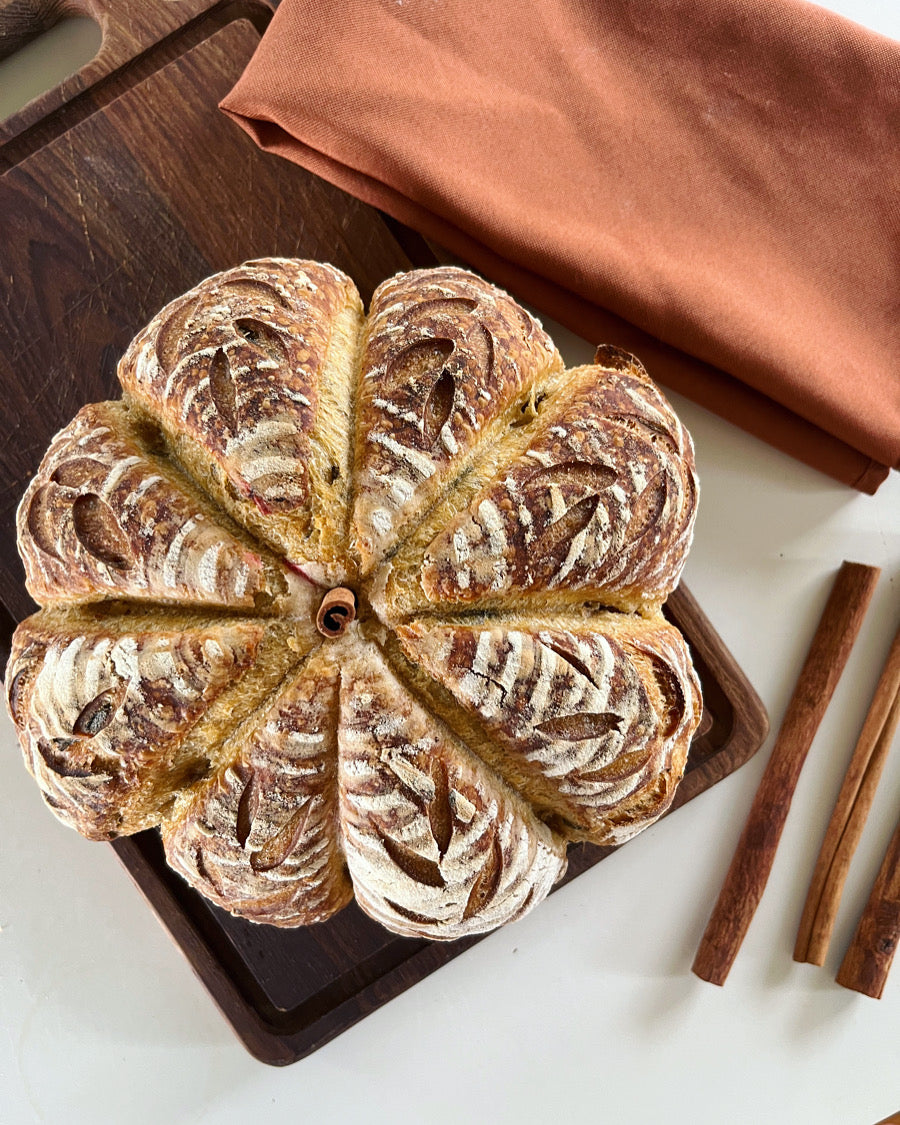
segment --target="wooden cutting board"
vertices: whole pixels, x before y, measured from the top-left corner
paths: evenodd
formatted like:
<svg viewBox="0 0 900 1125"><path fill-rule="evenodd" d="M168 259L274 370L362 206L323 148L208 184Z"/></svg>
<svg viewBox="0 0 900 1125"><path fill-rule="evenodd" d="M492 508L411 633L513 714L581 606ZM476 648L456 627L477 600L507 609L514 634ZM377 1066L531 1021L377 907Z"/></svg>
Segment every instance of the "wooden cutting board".
<svg viewBox="0 0 900 1125"><path fill-rule="evenodd" d="M14 515L19 498L54 433L86 402L118 396L115 363L132 337L161 306L212 272L265 255L310 257L332 262L355 278L365 301L380 281L398 270L434 261L428 244L375 211L284 160L263 153L216 108L249 59L272 13L263 3L198 0L149 4L133 0L83 0L78 7L99 19L105 36L99 56L76 76L0 126L0 385L5 403L0 419L0 648L7 650L13 625L33 610L15 548ZM442 944L394 937L351 905L327 924L291 931L251 925L211 906L165 867L158 833L148 832L112 845L250 1051L264 1061L283 1065L308 1053L478 940ZM666 608L690 641L703 686L706 711L703 733L694 739L678 806L747 761L764 739L768 723L759 699L692 597L680 589ZM72 1L0 0L0 55L53 21ZM571 848L568 881L608 854L610 849Z"/></svg>
<svg viewBox="0 0 900 1125"><path fill-rule="evenodd" d="M365 300L383 278L411 264L378 213L280 159L263 153L216 108L248 62L270 13L262 4L181 0L176 4L110 0L101 53L90 68L96 80L75 79L70 100L60 105L57 93L0 126L0 287L0 380L5 396L0 432L0 602L16 622L32 610L15 550L14 510L51 437L87 402L120 396L114 367L131 338L164 304L211 273L250 258L275 254L329 260L354 278ZM118 29L127 25L135 39L126 41ZM0 7L0 44L3 40L4 9Z"/></svg>

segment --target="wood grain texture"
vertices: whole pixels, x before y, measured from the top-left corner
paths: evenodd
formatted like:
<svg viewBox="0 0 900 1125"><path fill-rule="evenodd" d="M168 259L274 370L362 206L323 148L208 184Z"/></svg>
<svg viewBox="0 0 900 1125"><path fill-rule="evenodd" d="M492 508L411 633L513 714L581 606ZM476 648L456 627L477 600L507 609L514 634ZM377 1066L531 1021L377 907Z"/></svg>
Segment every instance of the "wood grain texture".
<svg viewBox="0 0 900 1125"><path fill-rule="evenodd" d="M119 90L133 86L140 56L157 48L172 34L181 32L198 17L213 17L220 26L234 19L236 7L263 27L270 14L268 6L260 1L238 5L207 0L179 0L178 4L166 3L148 4L140 0L4 0L0 5L0 57L6 57L65 18L79 16L92 18L101 26L102 46L93 60L54 89L48 91L0 124L0 145L20 136L27 145L39 144L43 126L70 125L97 106L94 98L122 67L128 69L114 85Z"/></svg>
<svg viewBox="0 0 900 1125"><path fill-rule="evenodd" d="M723 984L742 943L765 888L803 764L858 633L881 570L845 561L839 570L790 701L779 734L766 767L724 883L712 913L693 964L694 973L713 984Z"/></svg>
<svg viewBox="0 0 900 1125"><path fill-rule="evenodd" d="M115 392L115 364L132 337L164 304L213 272L261 255L309 257L331 262L355 278L366 303L377 284L398 270L435 263L433 248L415 234L289 163L264 155L215 108L250 56L271 13L263 3L196 0L150 5L134 0L74 0L66 7L96 13L104 31L103 50L89 67L6 122L0 132L0 212L14 218L0 253L0 381L8 404L0 422L0 657L16 622L32 611L12 533L15 506L52 436L84 404ZM327 923L292 931L258 926L211 905L167 867L157 830L115 842L114 848L248 1050L267 1063L284 1065L308 1054L472 945L478 937L442 944L393 936L352 904ZM748 760L765 736L768 720L754 691L693 598L680 588L667 603L666 614L686 635L701 679L706 712L674 804L680 806ZM580 844L569 849L568 882L613 851Z"/></svg>
<svg viewBox="0 0 900 1125"><path fill-rule="evenodd" d="M875 998L881 997L900 937L900 823L898 823L852 940L836 977L837 983Z"/></svg>
<svg viewBox="0 0 900 1125"><path fill-rule="evenodd" d="M851 860L860 839L894 735L900 722L900 629L891 647L829 821L811 881L795 944L794 960L820 965L824 962Z"/></svg>
<svg viewBox="0 0 900 1125"><path fill-rule="evenodd" d="M2 32L0 39L0 58L5 58L13 54L35 38L49 30L65 16L65 5L54 0L1 0L0 5L0 28Z"/></svg>

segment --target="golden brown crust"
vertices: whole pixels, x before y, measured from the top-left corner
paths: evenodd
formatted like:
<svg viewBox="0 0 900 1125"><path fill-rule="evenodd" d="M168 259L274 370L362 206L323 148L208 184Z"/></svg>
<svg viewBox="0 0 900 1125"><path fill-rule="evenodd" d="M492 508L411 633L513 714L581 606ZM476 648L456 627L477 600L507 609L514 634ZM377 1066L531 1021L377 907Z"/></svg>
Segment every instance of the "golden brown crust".
<svg viewBox="0 0 900 1125"><path fill-rule="evenodd" d="M515 919L544 898L566 867L565 844L536 818L531 808L412 697L372 647L360 647L344 661L341 683L341 725L339 733L340 827L356 899L365 912L398 933L446 941L483 931Z"/></svg>
<svg viewBox="0 0 900 1125"><path fill-rule="evenodd" d="M206 781L199 783L162 827L167 862L216 905L250 920L282 926L306 925L328 919L352 898L352 889L338 844L336 794L337 671L318 654L262 715L258 725L242 745L239 756Z"/></svg>
<svg viewBox="0 0 900 1125"><path fill-rule="evenodd" d="M261 601L271 603L284 587L284 582L268 577L262 558L218 524L212 507L193 496L181 478L164 459L148 452L126 408L120 401L87 405L53 440L19 506L17 524L19 550L25 564L27 589L37 602L87 602L124 597L163 603L214 605L235 609L251 609Z"/></svg>
<svg viewBox="0 0 900 1125"><path fill-rule="evenodd" d="M254 622L218 622L214 626L120 630L88 617L43 611L22 623L15 632L7 672L8 705L29 767L46 801L60 819L89 838L106 840L157 825L163 808L187 781L210 764L200 756L182 754L183 743L192 728L222 692L252 666L264 629Z"/></svg>
<svg viewBox="0 0 900 1125"><path fill-rule="evenodd" d="M300 563L307 561L303 541L314 532L316 522L333 520L332 506L346 502L347 467L316 464L327 457L321 446L320 391L331 366L332 345L349 314L351 323L361 320L361 302L351 279L333 267L315 262L265 258L209 278L162 310L132 343L119 365L119 379L128 397L159 420L178 454L237 520ZM325 446L329 443L331 421L325 421ZM350 421L344 418L345 440Z"/></svg>
<svg viewBox="0 0 900 1125"><path fill-rule="evenodd" d="M571 385L555 407L548 410L527 450L499 472L428 548L420 577L425 594L434 604L459 603L489 604L548 592L632 610L656 609L678 583L692 537L698 491L690 436L635 360L622 368L583 367L570 372Z"/></svg>
<svg viewBox="0 0 900 1125"><path fill-rule="evenodd" d="M567 373L541 326L500 289L453 267L398 275L378 288L367 323L351 279L319 263L266 258L210 278L162 311L131 345L119 368L126 402L87 406L53 443L20 508L19 538L31 591L48 607L18 628L7 675L8 701L28 763L51 809L85 835L103 839L161 824L169 863L212 902L254 921L290 927L326 919L354 894L363 909L395 932L449 941L518 918L543 898L564 870L566 839L618 844L657 818L671 803L700 713L699 690L683 640L656 612L680 574L693 526L697 490L690 439L635 359L603 348L595 365ZM322 598L339 586L344 613L329 616Z"/></svg>
<svg viewBox="0 0 900 1125"><path fill-rule="evenodd" d="M382 284L373 295L363 350L355 462L356 498L354 517L355 541L364 574L391 550L441 492L464 470L478 444L491 440L506 417L526 405L533 387L562 368L561 358L541 326L506 294L467 271L448 267L399 274Z"/></svg>
<svg viewBox="0 0 900 1125"><path fill-rule="evenodd" d="M667 793L649 800L645 791L665 770L672 775L672 793L683 771L686 751L700 718L699 687L681 634L665 622L604 614L582 620L541 621L528 618L482 625L445 625L425 620L398 627L397 634L408 658L428 671L469 713L476 715L500 751L502 773L537 806L554 814L559 829L573 839L585 838L599 844L618 843L655 820L668 808Z"/></svg>

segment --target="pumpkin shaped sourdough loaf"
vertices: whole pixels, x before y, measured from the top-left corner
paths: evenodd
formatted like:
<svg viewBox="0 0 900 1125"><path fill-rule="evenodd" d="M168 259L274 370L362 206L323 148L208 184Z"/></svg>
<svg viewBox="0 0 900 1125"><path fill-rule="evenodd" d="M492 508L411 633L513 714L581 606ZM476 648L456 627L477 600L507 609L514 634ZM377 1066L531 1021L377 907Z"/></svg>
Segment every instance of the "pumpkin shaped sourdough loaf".
<svg viewBox="0 0 900 1125"><path fill-rule="evenodd" d="M621 842L658 818L670 806L700 714L699 687L684 640L659 611L679 578L692 535L697 495L691 440L637 360L602 347L594 364L567 371L542 327L507 295L463 269L439 268L398 275L379 286L367 316L352 281L330 265L269 258L214 276L165 308L133 342L118 368L124 400L86 406L54 440L19 507L18 534L29 590L43 608L17 629L7 673L8 702L30 769L54 813L90 838L107 839L159 825L169 863L212 902L254 921L291 927L326 919L354 897L364 911L397 933L447 939L490 929L525 913L545 896L565 869L568 841Z"/></svg>

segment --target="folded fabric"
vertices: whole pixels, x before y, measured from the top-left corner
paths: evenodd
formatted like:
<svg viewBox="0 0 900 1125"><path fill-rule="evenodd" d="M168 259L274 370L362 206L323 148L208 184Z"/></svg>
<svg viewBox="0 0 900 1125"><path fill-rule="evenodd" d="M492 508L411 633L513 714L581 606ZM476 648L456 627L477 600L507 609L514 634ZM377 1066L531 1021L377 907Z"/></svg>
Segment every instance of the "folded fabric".
<svg viewBox="0 0 900 1125"><path fill-rule="evenodd" d="M413 227L584 337L633 350L657 379L800 459L863 491L874 492L900 457L900 45L803 0L499 0L480 6L461 0L283 0L247 69L221 105L266 149L281 154Z"/></svg>

